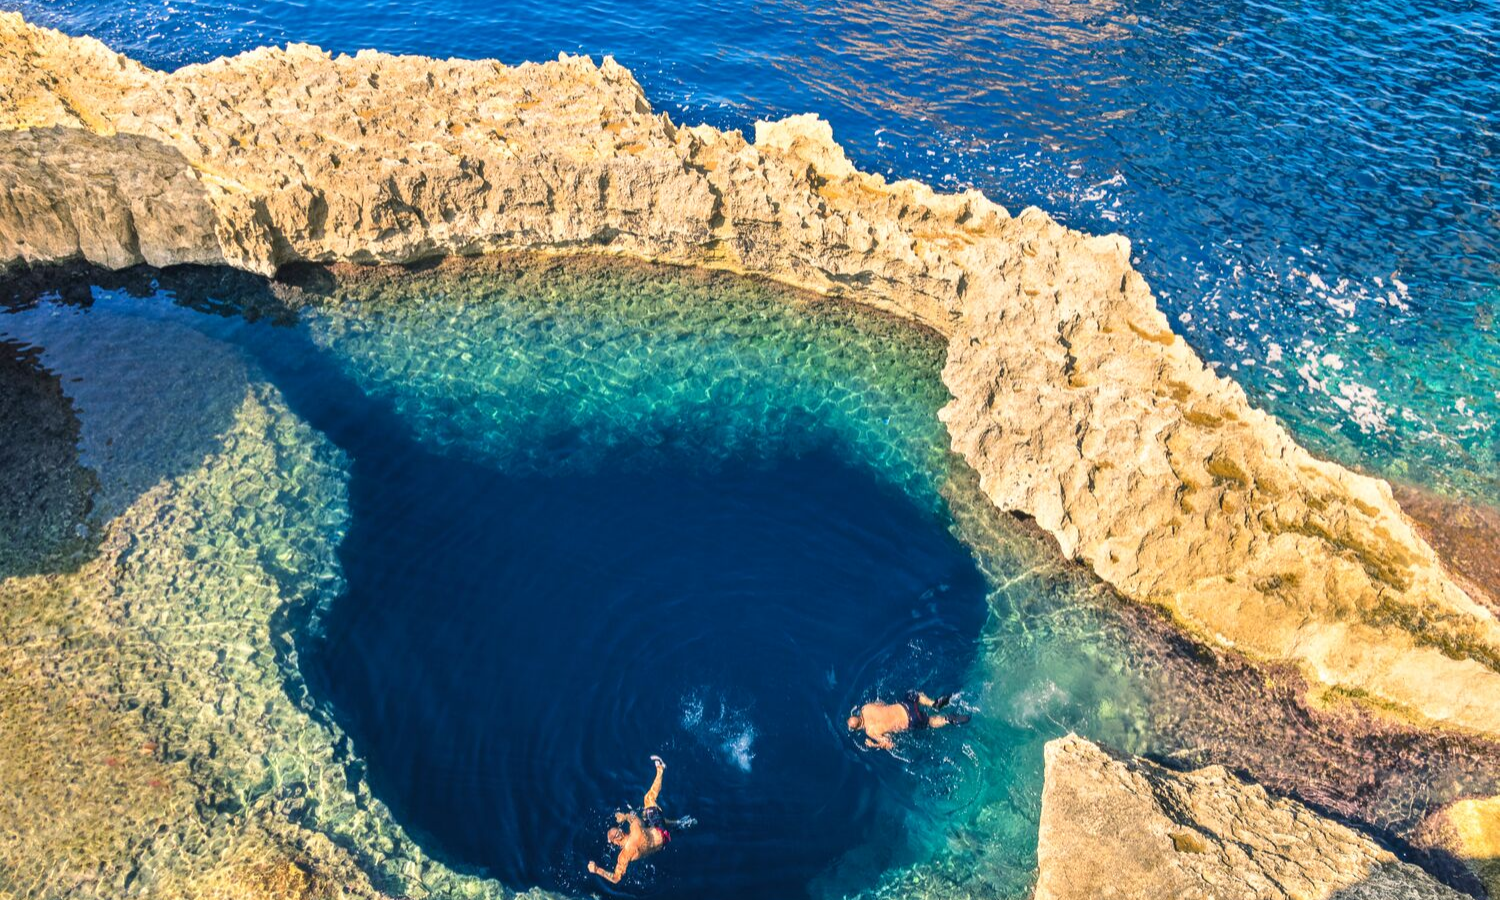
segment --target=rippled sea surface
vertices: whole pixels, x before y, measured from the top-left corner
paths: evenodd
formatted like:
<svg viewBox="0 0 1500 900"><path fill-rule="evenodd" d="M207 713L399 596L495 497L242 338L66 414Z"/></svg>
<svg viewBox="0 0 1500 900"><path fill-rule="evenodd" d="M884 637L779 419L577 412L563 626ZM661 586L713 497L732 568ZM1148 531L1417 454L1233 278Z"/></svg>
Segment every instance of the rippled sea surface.
<svg viewBox="0 0 1500 900"><path fill-rule="evenodd" d="M425 3L153 0L9 0L40 23L92 35L153 65L168 69L265 44L305 40L342 53L364 48L430 55L542 61L562 51L615 56L636 73L653 102L679 120L743 129L757 119L810 111L827 117L859 166L952 187L975 185L1010 208L1039 205L1075 228L1127 234L1162 306L1195 348L1292 426L1304 443L1343 462L1451 492L1500 500L1500 338L1496 323L1500 273L1500 124L1500 7L1492 0L1201 3L1140 0L977 2L676 2L500 3L448 0Z"/></svg>

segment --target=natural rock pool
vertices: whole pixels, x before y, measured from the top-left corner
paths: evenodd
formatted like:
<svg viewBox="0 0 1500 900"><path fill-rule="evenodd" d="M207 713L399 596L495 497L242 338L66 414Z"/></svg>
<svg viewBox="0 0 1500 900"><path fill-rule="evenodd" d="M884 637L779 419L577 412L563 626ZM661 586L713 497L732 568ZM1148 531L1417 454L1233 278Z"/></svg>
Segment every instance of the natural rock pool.
<svg viewBox="0 0 1500 900"><path fill-rule="evenodd" d="M952 690L966 685L987 611L983 578L930 495L911 496L900 485L919 482L890 420L913 421L930 390L929 347L870 317L842 316L825 323L748 290L731 291L715 308L674 311L681 286L633 284L633 296L524 294L509 286L464 285L426 298L433 306L374 302L375 316L326 319L313 335L331 350L272 371L297 410L350 455L351 527L339 551L347 586L304 656L304 671L367 756L372 788L452 861L481 867L506 883L582 891L598 887L584 865L605 853L601 838L616 808L639 801L652 776L649 753L669 760L663 806L701 821L626 883L657 896L797 896L818 873L886 827L893 834L925 783L955 789L977 776L960 733L908 751L909 767L859 751L840 724L849 706L917 684ZM335 359L370 390L328 391Z"/></svg>
<svg viewBox="0 0 1500 900"><path fill-rule="evenodd" d="M733 278L645 267L503 259L418 272L291 272L289 289L224 272L131 273L18 292L0 318L10 380L31 386L23 401L49 410L47 515L3 585L11 630L55 650L4 664L5 693L62 680L100 703L30 722L26 704L1 704L7 728L34 728L33 764L78 770L83 794L56 826L89 847L160 826L153 844L119 844L123 884L187 877L218 859L332 838L387 891L481 892L537 886L571 894L602 890L584 862L609 858L601 835L614 808L641 800L654 752L668 759L664 806L700 821L621 884L621 894L660 896L1022 896L1033 877L1043 741L1070 730L1188 763L1231 760L1258 778L1400 838L1429 804L1494 780L1463 747L1366 726L1357 740L1295 707L1297 690L1178 639L1152 614L1120 603L987 503L945 446L941 343L904 323ZM912 687L959 691L973 724L904 741L895 756L860 750L841 724L851 705ZM66 845L38 831L36 844L0 849L12 871L66 879Z"/></svg>

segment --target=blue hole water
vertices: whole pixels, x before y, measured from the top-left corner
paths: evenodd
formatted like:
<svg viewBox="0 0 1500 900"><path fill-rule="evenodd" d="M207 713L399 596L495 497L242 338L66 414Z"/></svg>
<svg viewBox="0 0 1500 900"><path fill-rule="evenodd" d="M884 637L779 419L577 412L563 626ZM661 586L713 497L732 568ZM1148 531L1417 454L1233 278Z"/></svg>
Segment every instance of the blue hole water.
<svg viewBox="0 0 1500 900"><path fill-rule="evenodd" d="M936 472L898 469L916 448L889 423L920 418L919 436L935 437L935 341L873 316L805 309L728 280L705 295L688 282L639 278L507 284L462 277L424 283L419 306L399 284L394 299L374 292L310 322L310 331L371 391L329 392L330 374L301 360L277 380L297 409L352 456L351 527L339 553L348 587L305 652L303 671L361 747L374 789L436 854L514 885L586 891L605 887L585 871L587 860L612 860L602 838L615 809L641 802L657 752L670 762L662 802L669 813L698 819L665 853L637 866L620 890L654 896L799 897L843 856L899 826L929 783L945 777L931 754L961 738L948 733L901 760L868 754L843 728L850 706L907 689L961 690L970 676L987 611L985 582L934 496ZM890 862L904 841L879 850Z"/></svg>
<svg viewBox="0 0 1500 900"><path fill-rule="evenodd" d="M669 761L663 805L700 821L611 892L637 896L1025 897L1034 878L1044 742L1069 731L1181 764L1231 763L1280 790L1400 838L1446 797L1492 790L1493 768L1454 744L1411 755L1402 734L1363 737L1307 715L1288 686L1194 646L1140 606L1119 601L979 493L975 476L946 451L941 341L902 322L722 275L573 260L491 258L413 273L311 277L291 296L232 273L135 273L20 292L0 317L0 336L39 399L60 390L77 425L77 458L60 450L63 500L81 464L91 512L76 527L85 541L143 498L192 488L169 518L181 535L132 538L139 590L190 622L154 638L198 651L222 616L265 607L264 584L242 578L236 552L258 555L287 605L270 624L274 655L197 663L213 692L240 699L212 712L177 704L195 727L249 742L257 758L200 759L220 795L248 804L294 803L299 827L328 835L394 896L408 893L412 872L437 896L491 896L539 885L576 895L605 889L583 866L610 859L602 837L614 808L640 802L656 752ZM851 705L914 688L957 692L971 724L905 739L894 756L862 751L841 726ZM174 559L222 578L210 593L192 586ZM41 537L44 550L76 524L65 517Z"/></svg>
<svg viewBox="0 0 1500 900"><path fill-rule="evenodd" d="M433 837L429 850L484 869L506 883L583 890L604 886L584 872L587 859L611 863L602 839L612 811L640 801L654 771L647 755L660 752L669 763L661 802L671 817L690 814L700 822L626 880L626 892L657 896L796 897L819 872L868 839L882 806L911 802L891 759L871 758L842 733L846 710L879 688L899 689L903 679L936 690L962 688L985 614L984 586L970 556L938 519L830 448L796 458L731 460L706 473L689 459L643 471L608 463L589 475L519 477L421 452L383 435L358 449L352 488L353 525L340 552L348 584L311 656L313 686L333 701L369 762L372 785L403 822Z"/></svg>

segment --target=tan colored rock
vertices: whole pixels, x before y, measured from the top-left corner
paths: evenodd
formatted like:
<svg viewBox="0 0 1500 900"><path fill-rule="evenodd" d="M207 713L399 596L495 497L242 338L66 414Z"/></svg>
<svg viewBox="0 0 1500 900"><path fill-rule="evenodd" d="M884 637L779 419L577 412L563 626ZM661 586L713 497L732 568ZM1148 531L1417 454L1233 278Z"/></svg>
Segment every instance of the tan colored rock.
<svg viewBox="0 0 1500 900"><path fill-rule="evenodd" d="M680 127L654 112L628 70L567 55L544 65L399 57L371 52L335 57L307 45L261 50L168 73L150 71L94 42L28 26L16 13L0 16L0 266L80 257L107 266L219 261L267 274L292 261L398 262L499 249L605 253L747 272L872 305L932 326L951 340L944 377L955 398L943 412L954 446L980 474L983 490L999 507L1031 516L1062 548L1129 597L1163 606L1187 630L1257 658L1294 661L1331 693L1417 719L1500 736L1500 623L1455 582L1397 506L1387 485L1310 456L1232 382L1214 375L1171 329L1129 259L1128 241L1073 232L1034 208L1013 216L975 191L951 196L855 170L823 122L810 115L757 125L754 141L705 126Z"/></svg>
<svg viewBox="0 0 1500 900"><path fill-rule="evenodd" d="M1241 781L1217 765L1186 773L1173 772L1142 760L1116 757L1082 738L1073 735L1048 743L1038 852L1039 871L1035 900L1326 900L1457 900L1463 896L1384 850L1370 838L1318 815L1295 801L1271 798L1262 787Z"/></svg>
<svg viewBox="0 0 1500 900"><path fill-rule="evenodd" d="M1433 813L1425 823L1431 836L1430 842L1464 863L1485 887L1491 897L1500 896L1500 796L1484 798L1471 798L1455 802Z"/></svg>

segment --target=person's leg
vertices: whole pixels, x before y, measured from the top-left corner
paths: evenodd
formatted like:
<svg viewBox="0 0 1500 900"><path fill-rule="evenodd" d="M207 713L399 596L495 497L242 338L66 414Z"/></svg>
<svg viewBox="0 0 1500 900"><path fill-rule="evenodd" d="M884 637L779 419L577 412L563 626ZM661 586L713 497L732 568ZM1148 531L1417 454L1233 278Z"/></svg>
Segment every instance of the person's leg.
<svg viewBox="0 0 1500 900"><path fill-rule="evenodd" d="M917 698L921 705L925 707L933 707L936 705L936 701L929 697L923 692L918 691L917 694Z"/></svg>
<svg viewBox="0 0 1500 900"><path fill-rule="evenodd" d="M656 766L656 774L653 783L644 798L644 808L648 809L657 805L657 801L662 785L665 766L660 756L653 756L652 759Z"/></svg>
<svg viewBox="0 0 1500 900"><path fill-rule="evenodd" d="M942 715L932 715L928 717L928 727L933 728L940 728L950 724L965 724L970 721L971 717L963 714L951 714L946 716Z"/></svg>

